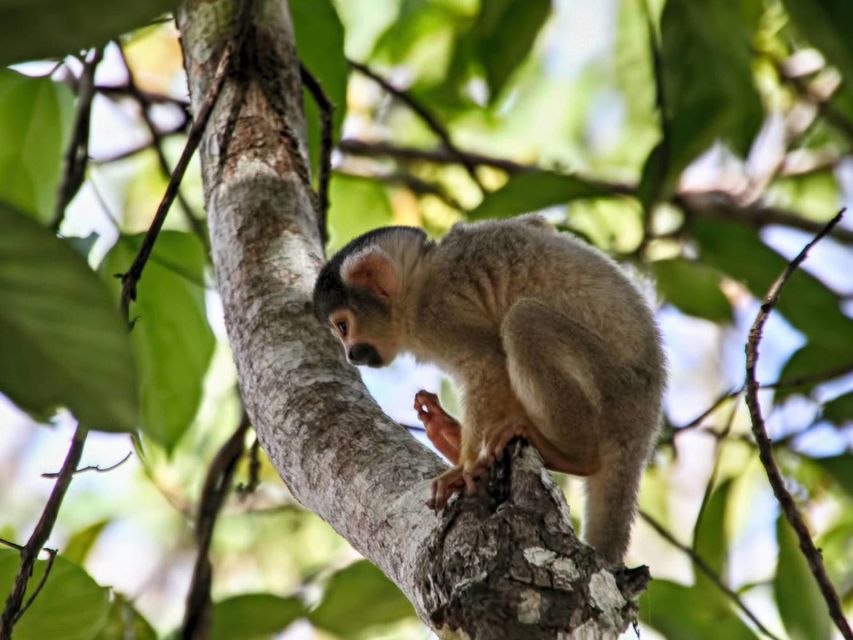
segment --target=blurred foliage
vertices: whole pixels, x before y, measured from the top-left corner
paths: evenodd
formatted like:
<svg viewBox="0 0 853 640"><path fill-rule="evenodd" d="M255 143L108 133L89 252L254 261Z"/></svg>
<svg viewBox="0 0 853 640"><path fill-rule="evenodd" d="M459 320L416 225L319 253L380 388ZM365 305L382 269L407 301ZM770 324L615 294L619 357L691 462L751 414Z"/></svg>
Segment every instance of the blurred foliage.
<svg viewBox="0 0 853 640"><path fill-rule="evenodd" d="M539 212L652 279L673 374L667 405L667 434L643 483L641 506L707 564L779 638L822 640L832 633L822 602L787 523L780 518L750 438L748 418L736 394L693 425L688 422L742 380L742 347L759 300L809 235L851 198L853 125L853 5L839 0L606 0L290 0L298 54L334 105L333 139L360 143L336 151L330 189L329 252L369 229L388 224L421 225L438 238L455 222ZM0 537L24 541L44 502L45 481L28 479L61 458L69 425L76 419L93 430L87 446L112 459L133 448L137 455L107 475L82 473L74 481L51 543L61 549L43 590L16 627L15 638L155 638L177 633L193 555L191 527L207 465L241 416L236 379L208 257L180 211L169 216L131 305L129 338L118 312L119 279L136 254L165 184L134 100L121 91L99 91L95 97L86 182L60 220L55 204L76 120L79 50L122 35L137 82L153 101L148 113L164 132L181 123L186 87L174 27L147 23L173 2L42 1L37 12L20 0L0 7L0 63L60 57L0 71L0 392L28 416L16 418L25 435L0 445ZM853 604L853 405L850 375L853 357L850 221L843 234L824 241L784 290L762 346L761 380L786 382L761 396L777 453L848 612ZM357 556L327 525L295 503L262 453L256 491L229 500L215 530L212 637L224 639L315 633L318 638L426 638L409 604L380 572ZM762 637L739 607L679 549L639 523L629 563L647 563L656 577L639 603L644 635L675 640ZM347 57L372 69L430 113L443 132L349 65ZM303 99L313 174L318 175L321 113L307 90ZM107 46L97 84L121 86L124 75L114 47ZM16 571L18 554L0 547L0 602ZM198 214L204 200L196 161L181 189ZM160 140L172 166L185 140L180 132ZM473 153L479 186L458 159L458 151ZM454 385L444 379L440 391L449 408L457 405ZM236 481L248 483L250 463L244 457L237 468ZM39 559L29 590L37 585L48 561ZM54 423L55 431L29 428L33 421ZM580 494L570 482L566 487L572 506Z"/></svg>

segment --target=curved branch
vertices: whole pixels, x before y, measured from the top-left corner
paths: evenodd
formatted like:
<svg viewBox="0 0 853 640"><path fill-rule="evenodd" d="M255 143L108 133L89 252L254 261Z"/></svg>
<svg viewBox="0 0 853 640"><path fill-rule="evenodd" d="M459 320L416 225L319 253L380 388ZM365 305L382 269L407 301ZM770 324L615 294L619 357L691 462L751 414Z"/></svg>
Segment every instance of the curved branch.
<svg viewBox="0 0 853 640"><path fill-rule="evenodd" d="M425 506L432 478L444 469L440 461L374 405L354 369L346 364L338 344L313 316L310 296L323 256L308 170L299 69L286 2L269 0L255 4L235 74L227 78L200 147L204 185L212 235L212 253L245 405L265 452L296 498L327 521L403 590L424 622L440 633L455 630L472 638L614 638L636 617L635 599L649 578L646 569L613 573L605 569L597 555L575 537L564 500L532 448L518 445L507 464L493 470L490 483L482 483L480 494L455 501L439 517ZM200 108L215 76L214 68L236 10L234 0L190 0L179 19L193 108Z"/></svg>

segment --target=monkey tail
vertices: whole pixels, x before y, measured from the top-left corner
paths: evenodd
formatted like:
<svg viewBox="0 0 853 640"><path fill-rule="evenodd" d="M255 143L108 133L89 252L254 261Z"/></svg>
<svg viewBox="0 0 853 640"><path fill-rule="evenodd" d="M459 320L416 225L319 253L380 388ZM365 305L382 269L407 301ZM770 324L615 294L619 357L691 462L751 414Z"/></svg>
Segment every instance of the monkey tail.
<svg viewBox="0 0 853 640"><path fill-rule="evenodd" d="M616 451L605 453L602 457L602 465L599 471L586 479L586 492L585 517L583 523L584 539L598 551L611 566L620 565L630 542L631 529L637 508L637 498L642 472L646 462L645 451L629 450L620 448Z"/></svg>

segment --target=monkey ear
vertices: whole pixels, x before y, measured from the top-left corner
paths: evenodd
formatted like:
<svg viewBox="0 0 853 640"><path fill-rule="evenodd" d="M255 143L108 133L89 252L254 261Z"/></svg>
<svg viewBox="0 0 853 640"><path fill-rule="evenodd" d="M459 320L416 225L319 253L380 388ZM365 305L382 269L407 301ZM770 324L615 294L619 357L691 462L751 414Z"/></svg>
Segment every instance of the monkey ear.
<svg viewBox="0 0 853 640"><path fill-rule="evenodd" d="M387 302L399 292L399 278L396 266L385 252L380 249L372 248L350 256L344 262L341 268L341 276L344 282L349 285L369 289L380 301Z"/></svg>

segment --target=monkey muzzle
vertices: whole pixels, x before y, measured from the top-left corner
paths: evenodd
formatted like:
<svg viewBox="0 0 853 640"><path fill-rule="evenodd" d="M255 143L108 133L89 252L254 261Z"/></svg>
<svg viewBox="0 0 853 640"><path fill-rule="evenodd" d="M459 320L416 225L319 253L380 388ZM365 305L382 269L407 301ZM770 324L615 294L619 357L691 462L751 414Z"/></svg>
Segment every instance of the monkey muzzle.
<svg viewBox="0 0 853 640"><path fill-rule="evenodd" d="M358 365L366 365L372 367L382 367L383 361L377 350L371 345L367 343L358 343L351 348L347 355L351 364Z"/></svg>

